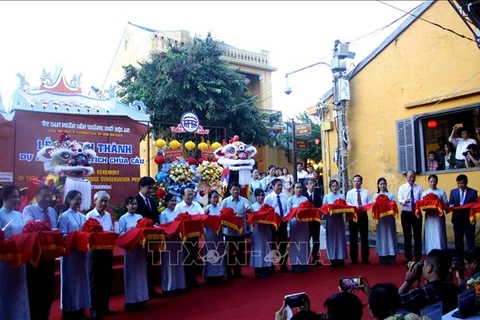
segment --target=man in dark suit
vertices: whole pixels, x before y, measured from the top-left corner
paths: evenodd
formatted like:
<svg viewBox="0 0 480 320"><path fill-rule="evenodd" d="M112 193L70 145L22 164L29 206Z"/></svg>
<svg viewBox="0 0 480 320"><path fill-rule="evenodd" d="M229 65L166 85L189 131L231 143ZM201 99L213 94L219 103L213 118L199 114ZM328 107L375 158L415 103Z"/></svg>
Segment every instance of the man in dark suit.
<svg viewBox="0 0 480 320"><path fill-rule="evenodd" d="M320 246L320 222L313 221L308 222L309 228L309 237L313 239L312 255L312 259L311 263L317 265L321 265L318 254ZM305 179L305 184L307 191L303 195L309 199L310 203L312 203L316 208L320 208L322 205L322 196L315 191L316 184L314 179L310 178L311 179Z"/></svg>
<svg viewBox="0 0 480 320"><path fill-rule="evenodd" d="M463 209L455 210L454 208L452 215L452 222L454 229L455 250L457 258L461 261L463 261L464 253L464 235L466 239L468 251L474 249L475 245L475 224L471 224L469 219L470 215L470 209ZM477 202L478 196L477 191L468 187L468 177L461 173L456 179L458 188L451 190L449 201L450 206L457 207Z"/></svg>
<svg viewBox="0 0 480 320"><path fill-rule="evenodd" d="M136 197L137 202L138 204L137 211L142 217L151 219L154 224L159 224L159 215L156 204L151 196L155 190L155 181L153 178L145 176L139 180L139 192ZM151 251L145 246L147 261L147 272L149 292L149 298L156 298L161 295L153 289L157 283L156 270L155 266L159 266L159 252L157 248Z"/></svg>

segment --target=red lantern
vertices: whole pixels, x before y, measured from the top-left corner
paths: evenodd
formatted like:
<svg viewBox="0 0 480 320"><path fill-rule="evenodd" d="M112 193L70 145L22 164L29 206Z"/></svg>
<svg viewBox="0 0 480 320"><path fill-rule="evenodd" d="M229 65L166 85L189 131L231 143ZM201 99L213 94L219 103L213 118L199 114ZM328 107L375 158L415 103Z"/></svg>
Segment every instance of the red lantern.
<svg viewBox="0 0 480 320"><path fill-rule="evenodd" d="M205 161L209 161L207 159L202 157L202 159L201 157L198 161L199 164L201 164Z"/></svg>
<svg viewBox="0 0 480 320"><path fill-rule="evenodd" d="M197 162L195 158L191 156L187 158L186 161L189 165L195 165Z"/></svg>
<svg viewBox="0 0 480 320"><path fill-rule="evenodd" d="M157 189L155 192L156 196L160 199L162 199L166 194L165 190L163 189Z"/></svg>
<svg viewBox="0 0 480 320"><path fill-rule="evenodd" d="M435 120L431 120L427 122L427 127L431 129L433 129L437 127L437 122Z"/></svg>
<svg viewBox="0 0 480 320"><path fill-rule="evenodd" d="M161 165L165 163L165 158L163 156L157 155L154 159L154 161L157 165Z"/></svg>

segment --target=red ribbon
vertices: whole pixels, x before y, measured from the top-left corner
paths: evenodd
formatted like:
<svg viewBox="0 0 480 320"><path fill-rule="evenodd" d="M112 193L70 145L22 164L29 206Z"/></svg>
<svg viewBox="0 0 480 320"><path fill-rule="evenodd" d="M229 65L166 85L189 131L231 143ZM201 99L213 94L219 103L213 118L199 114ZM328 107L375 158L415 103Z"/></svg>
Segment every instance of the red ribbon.
<svg viewBox="0 0 480 320"><path fill-rule="evenodd" d="M378 220L384 217L391 215L398 217L398 206L396 202L391 200L387 195L380 194L373 203L367 205L361 208L368 210L372 208L372 217L378 222Z"/></svg>
<svg viewBox="0 0 480 320"><path fill-rule="evenodd" d="M153 228L154 226L153 220L148 218L142 218L137 221L136 227L139 228Z"/></svg>
<svg viewBox="0 0 480 320"><path fill-rule="evenodd" d="M236 215L236 214L233 209L229 207L226 207L221 209L220 214L220 225L225 226L233 229L239 233L243 233L243 218Z"/></svg>
<svg viewBox="0 0 480 320"><path fill-rule="evenodd" d="M0 241L0 261L5 261L9 263L12 267L16 268L20 266L21 264L21 255L19 250L16 244L13 240L9 239L5 239L2 241Z"/></svg>
<svg viewBox="0 0 480 320"><path fill-rule="evenodd" d="M358 213L361 212L365 211L358 208L354 206L348 205L344 199L339 198L335 200L333 204L324 204L320 209L321 212L325 215L341 214L345 213L347 214L346 218L348 219L346 220L352 220L355 222L359 221L358 220Z"/></svg>
<svg viewBox="0 0 480 320"><path fill-rule="evenodd" d="M102 226L98 220L93 218L91 218L87 220L82 227L82 232L102 232L104 231Z"/></svg>
<svg viewBox="0 0 480 320"><path fill-rule="evenodd" d="M92 232L94 233L79 231L73 231L67 235L66 240L66 244L68 249L73 249L81 251L85 251L98 250L103 249L114 250L117 238L117 234L112 232Z"/></svg>
<svg viewBox="0 0 480 320"><path fill-rule="evenodd" d="M179 236L185 242L188 238L199 237L204 237L204 231L201 219L196 218L192 219L192 216L187 212L177 215L174 221L163 225L160 228L164 230L168 237Z"/></svg>

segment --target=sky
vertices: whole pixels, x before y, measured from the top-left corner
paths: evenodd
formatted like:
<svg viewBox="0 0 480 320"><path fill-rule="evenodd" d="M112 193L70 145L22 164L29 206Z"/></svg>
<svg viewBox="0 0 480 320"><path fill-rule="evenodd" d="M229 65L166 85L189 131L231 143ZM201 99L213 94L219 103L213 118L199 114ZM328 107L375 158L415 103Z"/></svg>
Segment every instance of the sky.
<svg viewBox="0 0 480 320"><path fill-rule="evenodd" d="M210 32L215 39L238 48L254 52L269 51L271 66L278 68L272 75L272 86L264 93L273 99L273 109L282 111L285 119L296 115L303 109L316 104L319 99L331 86L331 72L327 66L319 65L291 75L287 81L292 90L290 95L285 94L285 74L320 61L330 62L334 41L350 42L350 50L357 54L349 64L350 69L363 59L395 29L404 18L390 27L377 31L405 14L381 2L371 1L145 1L33 1L0 1L0 93L7 109L11 97L18 84L17 72L24 75L32 87L38 87L43 68L53 74L57 67L63 68L69 81L76 73L82 73L82 90L86 94L91 85L101 88L127 22L163 31L184 30L203 38ZM402 10L409 11L423 2L421 1L385 1Z"/></svg>

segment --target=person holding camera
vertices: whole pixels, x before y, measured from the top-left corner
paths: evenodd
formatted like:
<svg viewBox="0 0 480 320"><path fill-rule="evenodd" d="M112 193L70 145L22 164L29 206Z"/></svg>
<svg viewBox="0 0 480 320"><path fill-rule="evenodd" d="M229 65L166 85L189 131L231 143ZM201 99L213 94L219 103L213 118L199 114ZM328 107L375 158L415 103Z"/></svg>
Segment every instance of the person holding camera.
<svg viewBox="0 0 480 320"><path fill-rule="evenodd" d="M455 168L466 168L465 160L465 156L464 154L466 150L467 152L467 147L472 144L477 144L476 140L469 138L469 132L463 126L463 124L456 124L453 128L451 135L449 137L448 141L452 143L456 148L456 152L455 156L456 160ZM457 138L454 138L455 132L457 132L459 128L463 128L461 131L461 137Z"/></svg>
<svg viewBox="0 0 480 320"><path fill-rule="evenodd" d="M466 150L463 154L465 158L465 164L466 168L479 167L480 167L479 154L478 146L475 144L472 144L468 145Z"/></svg>
<svg viewBox="0 0 480 320"><path fill-rule="evenodd" d="M442 314L446 314L457 307L457 297L459 292L458 288L455 284L448 282L452 260L449 254L446 250L433 249L427 255L425 261L418 262L414 263L412 262L407 265L408 269L406 273L405 280L399 289L400 299L400 307L410 312L420 314L420 310L441 300L442 304ZM423 287L418 287L411 290L413 284L417 281L419 281L422 276L426 283Z"/></svg>
<svg viewBox="0 0 480 320"><path fill-rule="evenodd" d="M465 269L469 272L470 276L471 277L463 278L462 272L459 272L458 268L456 268L456 276L459 281L459 290L462 292L466 290L466 285L468 280L473 279L480 277L480 249L474 248L466 253L464 259L464 265ZM453 266L452 264L452 269L454 269Z"/></svg>

